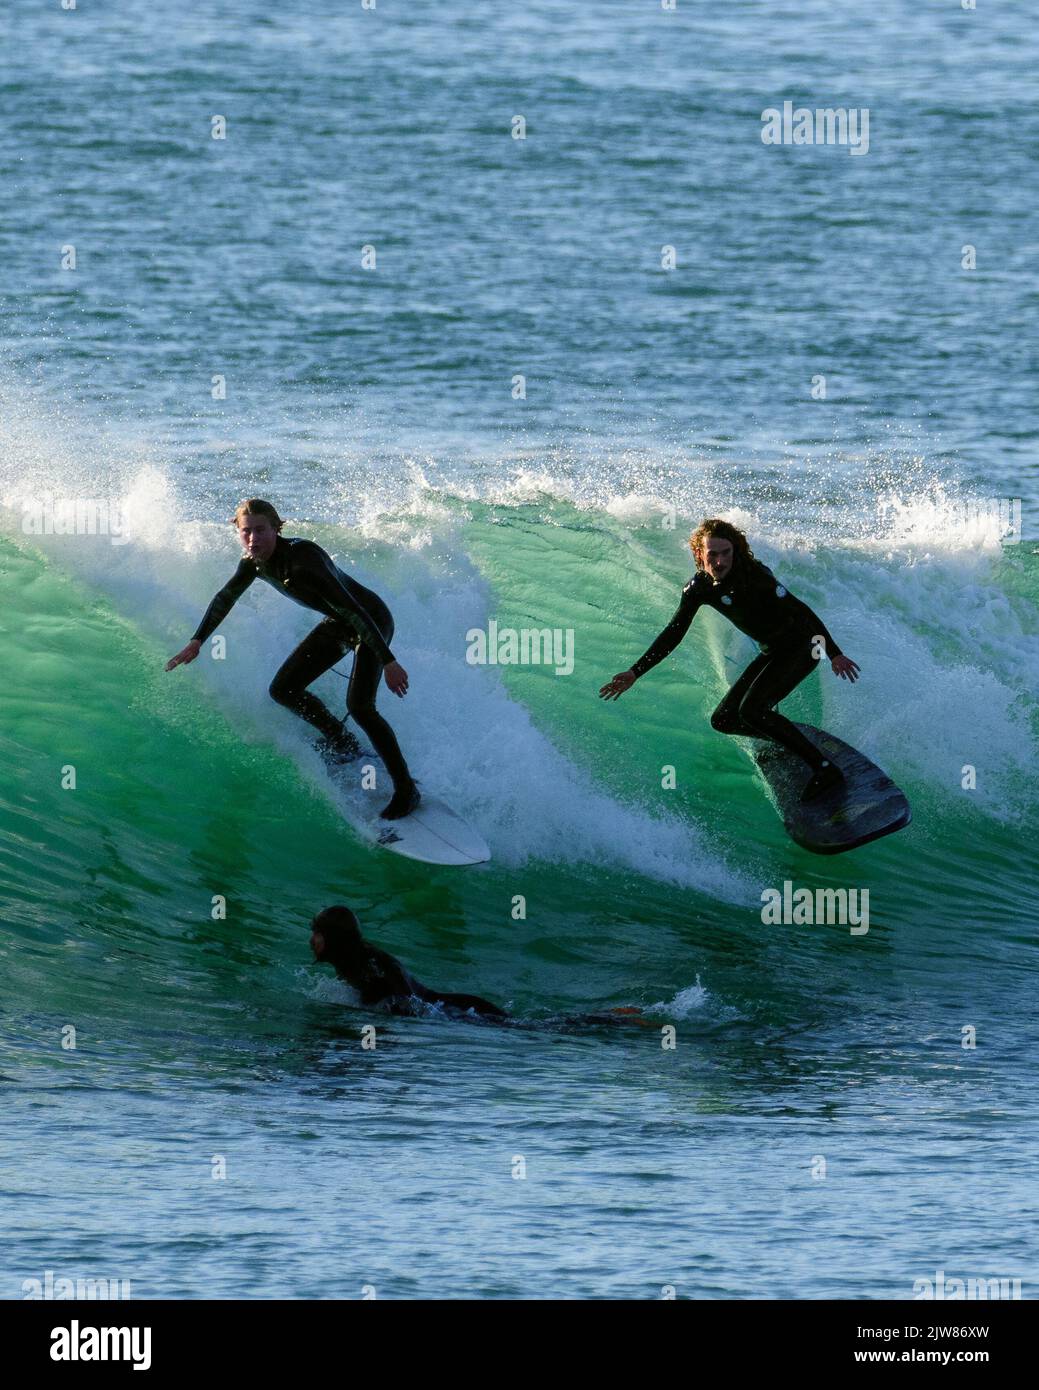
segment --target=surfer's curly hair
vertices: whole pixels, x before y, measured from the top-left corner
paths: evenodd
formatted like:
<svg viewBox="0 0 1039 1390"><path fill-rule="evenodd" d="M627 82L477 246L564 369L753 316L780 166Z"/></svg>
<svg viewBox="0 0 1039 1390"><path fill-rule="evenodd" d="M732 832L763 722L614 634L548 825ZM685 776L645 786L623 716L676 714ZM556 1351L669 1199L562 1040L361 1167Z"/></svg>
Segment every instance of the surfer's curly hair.
<svg viewBox="0 0 1039 1390"><path fill-rule="evenodd" d="M275 507L268 501L258 498L250 498L240 502L230 522L238 529L241 517L247 514L267 516L276 532L280 532L284 524Z"/></svg>
<svg viewBox="0 0 1039 1390"><path fill-rule="evenodd" d="M724 519L712 518L703 521L690 537L689 544L698 571L703 572L704 568L701 553L705 540L716 537L730 541L734 551L734 564L741 565L753 561L754 557L745 533Z"/></svg>

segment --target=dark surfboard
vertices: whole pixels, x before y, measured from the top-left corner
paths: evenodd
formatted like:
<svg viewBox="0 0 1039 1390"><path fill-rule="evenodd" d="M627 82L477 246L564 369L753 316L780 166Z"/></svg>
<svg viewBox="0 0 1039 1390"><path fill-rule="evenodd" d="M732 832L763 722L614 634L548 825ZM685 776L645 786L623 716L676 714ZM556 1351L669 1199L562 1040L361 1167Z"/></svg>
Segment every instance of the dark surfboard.
<svg viewBox="0 0 1039 1390"><path fill-rule="evenodd" d="M819 854L839 854L903 828L911 820L911 810L905 795L888 776L864 755L832 734L803 723L795 726L845 774L845 784L806 803L800 802L800 794L812 774L806 763L796 755L771 742L755 742L754 757L790 837L802 847Z"/></svg>

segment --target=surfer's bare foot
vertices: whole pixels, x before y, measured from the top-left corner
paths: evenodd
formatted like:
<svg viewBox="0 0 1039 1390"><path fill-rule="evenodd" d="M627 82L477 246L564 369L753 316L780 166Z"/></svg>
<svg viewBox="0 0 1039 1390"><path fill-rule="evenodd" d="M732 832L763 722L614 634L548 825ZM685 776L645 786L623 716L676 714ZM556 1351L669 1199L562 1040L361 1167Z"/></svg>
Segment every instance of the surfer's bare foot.
<svg viewBox="0 0 1039 1390"><path fill-rule="evenodd" d="M801 801L805 802L815 799L826 792L843 784L844 778L843 774L837 766L825 760L806 785L801 794Z"/></svg>
<svg viewBox="0 0 1039 1390"><path fill-rule="evenodd" d="M327 764L333 766L348 763L362 756L363 751L360 744L354 735L344 729L341 734L331 738L327 737L321 739L318 746L320 754Z"/></svg>
<svg viewBox="0 0 1039 1390"><path fill-rule="evenodd" d="M380 813L381 818L389 820L402 818L412 813L417 807L421 798L416 782L413 781L403 787L396 789L393 796L387 805Z"/></svg>

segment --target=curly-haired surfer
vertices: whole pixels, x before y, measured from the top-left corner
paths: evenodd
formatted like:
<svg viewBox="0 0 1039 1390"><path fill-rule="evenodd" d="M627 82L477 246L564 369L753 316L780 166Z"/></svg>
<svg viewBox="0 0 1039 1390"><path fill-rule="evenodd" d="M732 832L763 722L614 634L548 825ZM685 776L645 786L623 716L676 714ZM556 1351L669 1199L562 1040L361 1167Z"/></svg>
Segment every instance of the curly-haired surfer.
<svg viewBox="0 0 1039 1390"><path fill-rule="evenodd" d="M818 616L781 584L770 570L754 557L744 533L722 519L706 519L689 540L698 573L684 586L679 607L664 630L629 670L618 674L599 691L603 699L616 699L677 647L701 605L711 606L758 643L761 651L736 681L710 718L712 727L722 733L772 739L804 759L814 773L802 793L802 800L812 799L843 781L843 774L774 707L826 658L835 674L854 683L860 672L856 663L844 655Z"/></svg>

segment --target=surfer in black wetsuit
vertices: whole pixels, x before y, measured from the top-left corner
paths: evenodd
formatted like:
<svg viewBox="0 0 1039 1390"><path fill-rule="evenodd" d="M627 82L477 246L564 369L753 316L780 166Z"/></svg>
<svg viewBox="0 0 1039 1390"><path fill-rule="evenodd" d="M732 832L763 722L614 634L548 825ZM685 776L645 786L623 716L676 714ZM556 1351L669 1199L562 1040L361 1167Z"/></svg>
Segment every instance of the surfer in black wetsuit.
<svg viewBox="0 0 1039 1390"><path fill-rule="evenodd" d="M311 921L310 945L316 962L333 965L339 977L358 992L363 1005L380 1007L393 1015L420 1016L422 1003L440 1006L450 1018L473 1017L519 1029L551 1028L559 1031L597 1026L626 1026L655 1027L636 1006L620 1006L593 1013L549 1017L542 1020L517 1019L491 1002L475 995L434 991L417 981L398 960L362 937L355 913L344 905L321 910Z"/></svg>
<svg viewBox="0 0 1039 1390"><path fill-rule="evenodd" d="M415 1015L421 1012L419 1005L423 1003L443 1006L448 1013L463 1014L471 1011L483 1018L508 1019L507 1013L489 1001L473 995L435 991L418 982L394 957L363 938L355 914L347 907L335 906L324 909L312 919L310 944L316 961L333 965L338 976L358 992L364 1005L381 1007L391 1014Z"/></svg>
<svg viewBox="0 0 1039 1390"><path fill-rule="evenodd" d="M802 800L810 800L843 781L843 774L775 708L823 659L829 659L834 674L854 682L860 673L857 664L844 655L818 616L785 588L765 565L755 559L744 534L724 520L712 519L704 522L689 540L698 573L685 585L679 607L664 630L636 663L600 689L602 698L616 699L677 647L702 604L713 607L759 644L761 652L744 671L711 716L711 726L720 732L773 740L802 757L814 773L802 793Z"/></svg>
<svg viewBox="0 0 1039 1390"><path fill-rule="evenodd" d="M202 642L217 629L239 597L258 577L301 605L326 616L294 651L276 674L268 690L272 698L316 727L323 736L322 752L329 762L346 762L363 755L359 742L307 687L353 647L355 653L347 694L347 712L366 734L391 775L395 792L380 816L393 820L411 814L421 799L392 729L374 707L381 673L393 694L405 696L409 678L388 647L395 627L389 610L378 596L339 569L323 549L307 539L281 537L282 521L272 503L252 498L238 506L233 520L245 554L233 576L212 600L192 640L165 665L167 671L197 659Z"/></svg>

